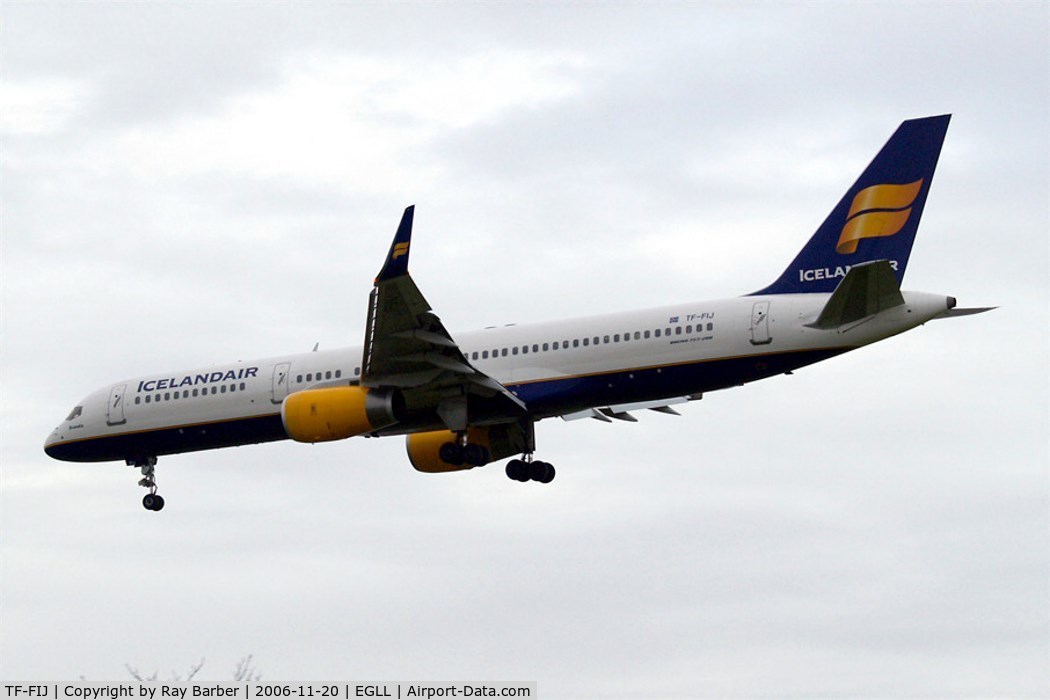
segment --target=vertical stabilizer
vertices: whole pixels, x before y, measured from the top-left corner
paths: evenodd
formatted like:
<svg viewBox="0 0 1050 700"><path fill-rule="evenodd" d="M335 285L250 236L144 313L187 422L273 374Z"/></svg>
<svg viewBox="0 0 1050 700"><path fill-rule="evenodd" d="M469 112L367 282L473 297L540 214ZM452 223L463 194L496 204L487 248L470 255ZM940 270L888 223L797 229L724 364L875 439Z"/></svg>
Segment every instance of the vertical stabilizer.
<svg viewBox="0 0 1050 700"><path fill-rule="evenodd" d="M877 260L888 260L899 285L902 281L951 115L905 120L831 212L806 245L775 282L754 294L827 293L833 292L852 266Z"/></svg>

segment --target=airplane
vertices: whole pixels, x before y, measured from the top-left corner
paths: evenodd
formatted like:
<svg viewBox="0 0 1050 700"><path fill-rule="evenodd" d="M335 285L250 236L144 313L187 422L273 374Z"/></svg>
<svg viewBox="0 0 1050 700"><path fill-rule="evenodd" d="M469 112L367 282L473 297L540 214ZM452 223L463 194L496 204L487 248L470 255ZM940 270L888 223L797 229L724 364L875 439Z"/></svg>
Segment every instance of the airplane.
<svg viewBox="0 0 1050 700"><path fill-rule="evenodd" d="M636 421L635 413L648 410L677 415L674 406L701 398L706 393L784 374L910 330L931 320L980 313L990 308L958 308L955 297L900 289L950 118L942 115L904 121L777 280L760 290L739 297L550 322L503 326L451 334L408 274L414 206L405 209L386 258L370 292L363 345L154 374L115 381L83 398L45 441L45 453L55 459L78 462L122 461L140 470L146 510L161 511L165 501L157 492L156 465L159 456L281 440L315 443L361 436L405 435L409 461L419 472L436 473L467 470L511 457L504 470L513 481L548 483L556 477L553 464L536 458L535 423L548 418Z"/></svg>

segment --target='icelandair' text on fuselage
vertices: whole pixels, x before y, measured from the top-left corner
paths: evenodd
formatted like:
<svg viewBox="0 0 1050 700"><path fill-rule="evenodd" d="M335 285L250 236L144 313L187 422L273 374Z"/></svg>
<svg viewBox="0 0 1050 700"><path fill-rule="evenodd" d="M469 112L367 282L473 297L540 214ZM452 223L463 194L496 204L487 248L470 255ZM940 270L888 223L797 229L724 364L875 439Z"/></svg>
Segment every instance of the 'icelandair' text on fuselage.
<svg viewBox="0 0 1050 700"><path fill-rule="evenodd" d="M825 279L842 278L848 273L852 266L848 265L832 267L810 269L799 269L799 281L804 282L808 282ZM895 272L898 268L898 261L894 260L889 260L890 265Z"/></svg>
<svg viewBox="0 0 1050 700"><path fill-rule="evenodd" d="M181 388L185 386L194 386L205 384L244 379L257 376L258 367L249 367L223 372L219 371L208 373L182 376L182 378L166 378L140 381L137 392Z"/></svg>

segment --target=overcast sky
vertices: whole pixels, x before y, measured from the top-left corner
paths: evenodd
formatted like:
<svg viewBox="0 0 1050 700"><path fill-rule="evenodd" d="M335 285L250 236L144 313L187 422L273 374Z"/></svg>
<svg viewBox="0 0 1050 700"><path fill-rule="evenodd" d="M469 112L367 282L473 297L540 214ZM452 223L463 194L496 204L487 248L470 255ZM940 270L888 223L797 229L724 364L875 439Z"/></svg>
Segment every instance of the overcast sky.
<svg viewBox="0 0 1050 700"><path fill-rule="evenodd" d="M0 8L2 211L2 510L0 514L0 675L6 680L129 680L123 664L168 676L206 658L200 678L225 681L247 653L268 680L536 680L542 697L1047 695L1050 691L1050 494L1048 436L1048 96L1050 12L1046 3L785 5L5 3ZM500 466L443 476L414 473L399 438L310 446L286 443L161 458L158 470L165 511L145 512L135 471L121 464L61 464L43 455L42 440L84 394L129 376L361 342L369 289L405 205L417 204L412 275L450 331L746 294L775 278L903 118L954 113L904 287L957 296L961 305L1000 305L992 314L940 322L785 377L707 396L677 418L648 412L638 424L546 421L538 426L538 455L559 468L550 486L510 482Z"/></svg>

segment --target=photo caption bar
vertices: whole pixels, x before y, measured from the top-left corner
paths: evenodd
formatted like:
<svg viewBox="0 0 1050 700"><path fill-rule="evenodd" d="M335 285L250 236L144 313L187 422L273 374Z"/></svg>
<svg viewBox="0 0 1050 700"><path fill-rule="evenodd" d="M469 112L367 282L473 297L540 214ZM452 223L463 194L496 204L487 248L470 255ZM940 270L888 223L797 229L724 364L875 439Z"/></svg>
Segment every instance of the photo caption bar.
<svg viewBox="0 0 1050 700"><path fill-rule="evenodd" d="M227 698L232 700L311 699L349 700L359 698L386 698L392 700L432 700L448 698L537 698L536 682L466 683L436 682L359 682L317 683L191 683L169 682L94 683L76 682L35 684L31 683L3 684L4 700L191 700L199 698Z"/></svg>

